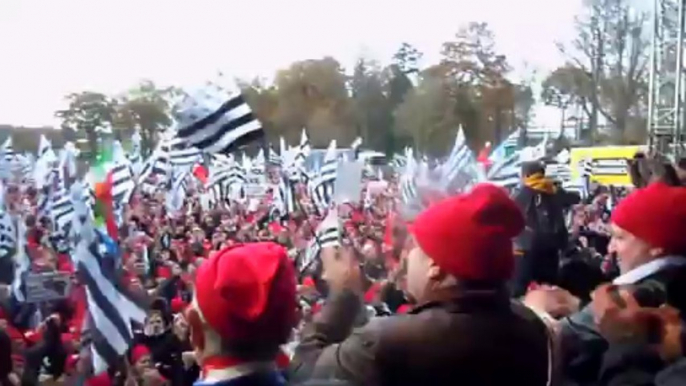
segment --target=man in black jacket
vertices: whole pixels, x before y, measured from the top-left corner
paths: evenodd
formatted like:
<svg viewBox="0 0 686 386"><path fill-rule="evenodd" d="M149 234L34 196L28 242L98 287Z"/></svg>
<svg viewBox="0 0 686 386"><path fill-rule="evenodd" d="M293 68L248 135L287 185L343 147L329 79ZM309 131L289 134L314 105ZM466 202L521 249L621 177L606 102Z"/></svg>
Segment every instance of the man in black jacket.
<svg viewBox="0 0 686 386"><path fill-rule="evenodd" d="M655 183L635 191L619 203L613 212L611 230L612 236L608 250L617 255L621 275L613 281L614 285L631 290L640 306L657 308L665 303L683 314L686 313L686 231L686 188L669 186L662 183ZM608 342L600 333L596 324L597 317L590 306L563 319L559 323L563 371L566 378L578 385L594 384L598 379L603 358L608 348ZM525 303L535 309L550 311L551 305L535 300L531 292L525 299ZM557 295L550 291L548 298Z"/></svg>
<svg viewBox="0 0 686 386"><path fill-rule="evenodd" d="M559 192L552 180L545 177L545 168L543 162L528 162L522 166L522 186L513 198L523 212L526 223L525 229L516 240L516 245L519 257L512 286L513 295L518 297L523 295L531 282L556 285L561 251L565 249L568 235L564 218L562 200Z"/></svg>

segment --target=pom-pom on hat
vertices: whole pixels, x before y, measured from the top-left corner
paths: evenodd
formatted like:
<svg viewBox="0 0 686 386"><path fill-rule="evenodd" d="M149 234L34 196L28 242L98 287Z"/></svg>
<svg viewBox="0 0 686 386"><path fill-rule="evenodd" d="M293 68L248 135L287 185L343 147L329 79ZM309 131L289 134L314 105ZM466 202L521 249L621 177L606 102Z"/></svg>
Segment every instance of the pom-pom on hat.
<svg viewBox="0 0 686 386"><path fill-rule="evenodd" d="M512 238L516 237L524 228L524 219L520 209L504 190L492 184L479 184L469 193L448 198L438 203L419 214L410 228L420 248L443 270L459 279L481 281L504 281L511 277L514 267L514 262Z"/></svg>
<svg viewBox="0 0 686 386"><path fill-rule="evenodd" d="M686 187L673 187L659 182L651 184L644 188L635 190L620 202L614 210L611 217L613 223L655 248L662 248L666 254L686 254Z"/></svg>
<svg viewBox="0 0 686 386"><path fill-rule="evenodd" d="M294 269L283 247L271 242L247 244L226 248L213 255L198 268L196 275L194 304L204 320L223 340L232 341L249 342L255 340L280 344L286 341L297 322L296 278Z"/></svg>

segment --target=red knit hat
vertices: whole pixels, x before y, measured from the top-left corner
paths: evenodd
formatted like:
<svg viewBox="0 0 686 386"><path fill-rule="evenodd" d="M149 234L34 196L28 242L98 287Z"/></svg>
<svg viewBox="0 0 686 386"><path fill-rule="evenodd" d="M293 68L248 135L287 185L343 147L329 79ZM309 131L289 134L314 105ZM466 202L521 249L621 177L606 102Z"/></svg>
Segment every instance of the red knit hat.
<svg viewBox="0 0 686 386"><path fill-rule="evenodd" d="M504 190L491 184L479 184L468 194L451 197L438 203L421 213L412 225L411 229L419 246L436 264L448 273L460 279L487 281L509 280L513 272L514 262L512 238L516 237L524 228L524 219L520 209Z"/></svg>
<svg viewBox="0 0 686 386"><path fill-rule="evenodd" d="M686 254L686 187L673 187L660 183L654 183L644 188L635 190L619 203L612 213L611 219L613 223L655 248L662 248L666 254Z"/></svg>
<svg viewBox="0 0 686 386"><path fill-rule="evenodd" d="M186 301L185 303L182 298L177 296L171 300L170 306L172 313L176 314L181 313L182 313L187 306L187 305Z"/></svg>
<svg viewBox="0 0 686 386"><path fill-rule="evenodd" d="M166 266L161 266L156 269L156 271L157 277L163 279L168 279L172 277L173 276L171 268L170 268Z"/></svg>
<svg viewBox="0 0 686 386"><path fill-rule="evenodd" d="M105 371L97 375L95 375L91 377L85 382L86 386L108 386L112 385L111 379L107 371Z"/></svg>
<svg viewBox="0 0 686 386"><path fill-rule="evenodd" d="M206 323L225 340L249 341L258 339L266 342L283 343L288 337L297 321L296 280L294 269L284 248L272 242L261 242L226 248L213 255L198 268L196 275L195 302Z"/></svg>
<svg viewBox="0 0 686 386"><path fill-rule="evenodd" d="M131 363L134 364L136 363L145 356L149 356L152 354L151 353L148 347L144 345L140 344L139 344L135 346L134 346L131 351Z"/></svg>

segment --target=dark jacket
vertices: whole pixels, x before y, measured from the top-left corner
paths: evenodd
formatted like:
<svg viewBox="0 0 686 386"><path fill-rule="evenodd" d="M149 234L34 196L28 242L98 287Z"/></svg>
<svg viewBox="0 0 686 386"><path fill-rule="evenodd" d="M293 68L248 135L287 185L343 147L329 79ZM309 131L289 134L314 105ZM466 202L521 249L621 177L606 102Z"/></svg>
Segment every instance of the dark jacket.
<svg viewBox="0 0 686 386"><path fill-rule="evenodd" d="M675 386L686 385L686 358L682 358L674 363L665 363L654 350L647 348L644 344L630 342L618 344L612 344L605 353L599 384L605 386Z"/></svg>
<svg viewBox="0 0 686 386"><path fill-rule="evenodd" d="M62 376L66 361L66 351L62 343L60 332L57 325L53 321L49 321L40 341L36 344L26 350L24 354L25 360L25 365L21 381L22 386L39 385L39 376L42 371L56 379Z"/></svg>
<svg viewBox="0 0 686 386"><path fill-rule="evenodd" d="M11 341L9 336L4 330L0 329L0 386L7 386L11 385L9 381L8 376L12 371L12 361L11 357L12 353Z"/></svg>
<svg viewBox="0 0 686 386"><path fill-rule="evenodd" d="M562 250L566 245L568 239L568 235L563 208L563 201L558 192L552 193L531 188L527 186L522 186L518 192L514 195L513 199L517 204L524 214L526 227L520 236L516 238L516 243L519 249L524 251L553 249L554 250ZM546 223L540 218L540 214L544 208L550 216Z"/></svg>
<svg viewBox="0 0 686 386"><path fill-rule="evenodd" d="M374 318L366 325L350 333L361 303L357 296L349 292L337 294L322 309L313 323L307 326L292 362L293 381L297 383L309 379L341 379L357 385L436 385L457 382L461 385L488 385L519 384L532 386L545 385L548 379L548 353L549 341L546 327L533 313L518 303L511 302L506 291L465 292L460 295L446 293L404 315Z"/></svg>
<svg viewBox="0 0 686 386"><path fill-rule="evenodd" d="M262 372L254 373L239 377L231 380L211 383L210 382L198 381L194 383L194 386L286 386L286 381L279 372L273 371L275 372Z"/></svg>
<svg viewBox="0 0 686 386"><path fill-rule="evenodd" d="M162 376L169 380L172 386L180 386L185 384L185 370L182 359L183 345L179 340L177 336L172 333L170 329L158 336L149 336L141 334L135 337L135 341L146 346L150 349L153 363Z"/></svg>
<svg viewBox="0 0 686 386"><path fill-rule="evenodd" d="M563 376L570 384L591 385L598 379L603 359L609 345L596 329L590 306L585 308L574 314L561 320L560 325L560 334L562 357ZM635 285L640 286L653 281L663 284L666 290L666 303L676 308L682 313L686 313L686 266L675 266L666 268L638 281Z"/></svg>
<svg viewBox="0 0 686 386"><path fill-rule="evenodd" d="M524 295L528 286L532 282L551 284L557 284L559 269L560 254L566 247L568 236L561 201L557 194L533 189L524 185L517 194L513 197L524 214L526 226L524 230L515 240L516 249L520 252L511 286L513 296L519 297Z"/></svg>

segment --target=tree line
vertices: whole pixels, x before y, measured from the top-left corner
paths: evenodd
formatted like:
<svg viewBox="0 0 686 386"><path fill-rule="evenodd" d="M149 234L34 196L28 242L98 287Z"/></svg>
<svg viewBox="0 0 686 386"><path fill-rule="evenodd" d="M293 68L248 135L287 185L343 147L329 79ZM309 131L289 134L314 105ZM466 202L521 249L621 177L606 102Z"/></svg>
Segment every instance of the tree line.
<svg viewBox="0 0 686 386"><path fill-rule="evenodd" d="M468 142L477 149L487 141L498 142L517 129L521 130L520 140L526 141L526 130L532 125L532 108L538 101L561 110L561 126L568 125L570 117L579 121L583 140L590 144L605 141L616 143L633 143L644 141L647 111L649 39L647 14L633 11L628 0L590 0L576 20L576 37L572 41L559 43L559 49L566 55L566 63L546 76L541 85L542 93L537 94L532 80L516 82L512 80L512 68L507 58L496 50L494 34L485 23L474 22L461 27L454 36L443 44L439 61L420 67L422 53L410 44L404 42L387 65L361 57L352 69L346 69L333 57L298 61L277 72L271 82L262 79L238 80L239 86L254 112L264 125L268 139L276 144L281 135L290 143L298 143L301 128L306 128L314 147L324 147L334 137L342 147L361 135L367 148L392 153L408 145L428 154L443 155L449 150L459 126L463 128ZM93 146L96 140L96 127L109 124L121 138L129 138L135 127L141 130L144 151L153 148L160 132L172 125L172 101L181 93L176 87L160 88L151 81L144 81L123 95L113 96L93 91L84 91L67 95L68 107L56 113L66 136L85 138ZM601 132L601 122L610 128Z"/></svg>

